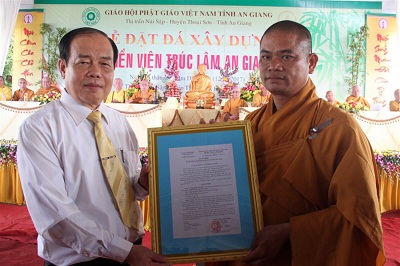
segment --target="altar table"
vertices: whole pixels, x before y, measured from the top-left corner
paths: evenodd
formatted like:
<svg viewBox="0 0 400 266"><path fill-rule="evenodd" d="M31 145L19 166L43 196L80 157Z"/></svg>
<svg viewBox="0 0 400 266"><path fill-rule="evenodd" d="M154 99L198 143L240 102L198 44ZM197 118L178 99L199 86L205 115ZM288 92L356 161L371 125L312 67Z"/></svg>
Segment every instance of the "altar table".
<svg viewBox="0 0 400 266"><path fill-rule="evenodd" d="M378 171L380 176L380 200L381 212L383 213L387 211L394 210L400 210L400 178L396 177L396 175L400 176L400 173L394 173L390 177L382 168L378 167Z"/></svg>
<svg viewBox="0 0 400 266"><path fill-rule="evenodd" d="M19 176L18 169L16 165L12 163L8 164L0 165L0 202L5 203L16 204L21 205L25 203L25 201Z"/></svg>
<svg viewBox="0 0 400 266"><path fill-rule="evenodd" d="M16 140L18 138L18 134L19 128L23 121L28 117L41 108L38 102L13 101L0 101L0 139L12 139Z"/></svg>

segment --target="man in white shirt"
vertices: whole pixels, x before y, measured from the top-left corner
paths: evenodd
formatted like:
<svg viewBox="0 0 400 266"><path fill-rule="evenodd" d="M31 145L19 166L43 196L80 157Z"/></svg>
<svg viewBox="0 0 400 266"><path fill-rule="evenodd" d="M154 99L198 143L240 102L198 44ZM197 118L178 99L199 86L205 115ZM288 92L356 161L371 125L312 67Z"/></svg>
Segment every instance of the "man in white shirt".
<svg viewBox="0 0 400 266"><path fill-rule="evenodd" d="M80 28L71 31L64 36L59 44L60 54L58 65L66 87L60 100L46 105L27 119L20 128L18 148L18 166L27 206L38 234L38 253L45 261L45 265L122 265L167 265L165 258L140 245L140 238L144 235L142 213L139 206L139 229L135 230L124 225L119 213L114 204L114 198L103 170L97 149L92 123L86 117L95 110L102 112L102 124L105 132L118 151L118 155L138 200L143 200L148 194L148 166L142 168L139 158L139 149L136 136L124 116L103 104L103 100L110 92L113 80L115 64L118 54L118 49L114 43L105 33L93 28Z"/></svg>

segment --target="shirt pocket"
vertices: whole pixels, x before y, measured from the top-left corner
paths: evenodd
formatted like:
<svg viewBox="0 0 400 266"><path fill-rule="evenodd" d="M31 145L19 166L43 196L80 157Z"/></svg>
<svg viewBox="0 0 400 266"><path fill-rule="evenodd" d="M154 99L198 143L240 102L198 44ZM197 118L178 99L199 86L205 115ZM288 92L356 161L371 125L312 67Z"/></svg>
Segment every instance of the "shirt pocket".
<svg viewBox="0 0 400 266"><path fill-rule="evenodd" d="M118 152L119 155L124 168L126 173L132 184L136 181L140 174L141 168L141 166L137 152L120 148Z"/></svg>

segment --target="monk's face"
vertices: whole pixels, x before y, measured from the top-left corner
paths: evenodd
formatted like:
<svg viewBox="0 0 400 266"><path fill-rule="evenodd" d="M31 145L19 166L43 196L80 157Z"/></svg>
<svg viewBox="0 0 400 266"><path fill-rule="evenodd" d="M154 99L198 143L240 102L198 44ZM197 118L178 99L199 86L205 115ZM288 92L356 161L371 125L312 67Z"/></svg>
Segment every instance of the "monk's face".
<svg viewBox="0 0 400 266"><path fill-rule="evenodd" d="M21 90L25 90L27 85L27 81L23 78L22 78L18 80L18 84Z"/></svg>
<svg viewBox="0 0 400 266"><path fill-rule="evenodd" d="M360 90L359 86L354 86L352 90L352 95L356 97L359 97L360 94Z"/></svg>
<svg viewBox="0 0 400 266"><path fill-rule="evenodd" d="M270 91L273 96L278 96L284 100L288 100L300 90L304 87L308 79L309 74L313 73L315 67L318 60L317 55L310 53L309 46L307 46L307 41L301 39L294 33L283 32L278 30L276 30L266 34L263 38L260 45L260 57L259 62L260 76L265 87Z"/></svg>
<svg viewBox="0 0 400 266"><path fill-rule="evenodd" d="M46 89L50 88L51 86L51 82L50 78L46 77L42 79L42 87Z"/></svg>
<svg viewBox="0 0 400 266"><path fill-rule="evenodd" d="M234 99L238 99L240 96L241 92L239 87L234 87L231 92L232 96Z"/></svg>
<svg viewBox="0 0 400 266"><path fill-rule="evenodd" d="M149 88L149 84L147 80L142 80L139 85L140 85L140 87L141 91L145 93L148 92Z"/></svg>
<svg viewBox="0 0 400 266"><path fill-rule="evenodd" d="M123 81L120 79L118 78L114 80L113 85L116 91L119 92L123 87Z"/></svg>
<svg viewBox="0 0 400 266"><path fill-rule="evenodd" d="M334 97L333 92L329 91L326 93L326 98L328 102L334 102Z"/></svg>
<svg viewBox="0 0 400 266"><path fill-rule="evenodd" d="M395 90L394 95L396 101L399 102L400 102L400 89L396 89L398 90Z"/></svg>

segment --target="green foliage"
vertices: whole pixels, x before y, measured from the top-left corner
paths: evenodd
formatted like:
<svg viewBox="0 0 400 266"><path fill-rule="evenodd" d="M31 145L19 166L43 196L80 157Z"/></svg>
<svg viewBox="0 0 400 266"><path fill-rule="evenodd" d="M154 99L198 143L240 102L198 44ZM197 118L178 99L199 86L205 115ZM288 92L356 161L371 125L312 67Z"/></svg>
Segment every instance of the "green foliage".
<svg viewBox="0 0 400 266"><path fill-rule="evenodd" d="M368 31L368 27L365 25L361 26L358 32L349 33L349 49L351 53L346 58L351 64L351 68L348 75L345 80L345 83L349 86L348 90L350 93L352 86L356 85L360 85L364 83L365 77L365 67L366 45L366 38L369 36Z"/></svg>
<svg viewBox="0 0 400 266"><path fill-rule="evenodd" d="M43 58L39 61L40 67L39 65L39 70L46 72L53 83L55 83L59 75L58 71L58 67L57 63L59 58L58 45L62 37L67 33L67 29L65 27L61 28L57 28L53 29L53 28L50 24L42 23L40 32L43 36L43 48L42 50L43 54ZM40 84L41 80L37 83Z"/></svg>
<svg viewBox="0 0 400 266"><path fill-rule="evenodd" d="M6 77L8 75L12 76L13 57L13 37L12 37L8 50L6 58L6 60L2 76L4 77L4 80ZM6 81L6 79L5 82L6 86L11 87L11 84Z"/></svg>
<svg viewBox="0 0 400 266"><path fill-rule="evenodd" d="M321 10L304 12L299 22L308 28L312 36L313 44L313 50L318 56L318 62L313 79L315 79L317 84L324 84L325 88L331 90L336 91L340 98L345 96L341 94L345 85L345 75L349 72L346 60L346 54L348 54L347 40L342 36L348 36L349 32L356 31L364 21L364 15L355 11L347 12L335 10L328 12Z"/></svg>

